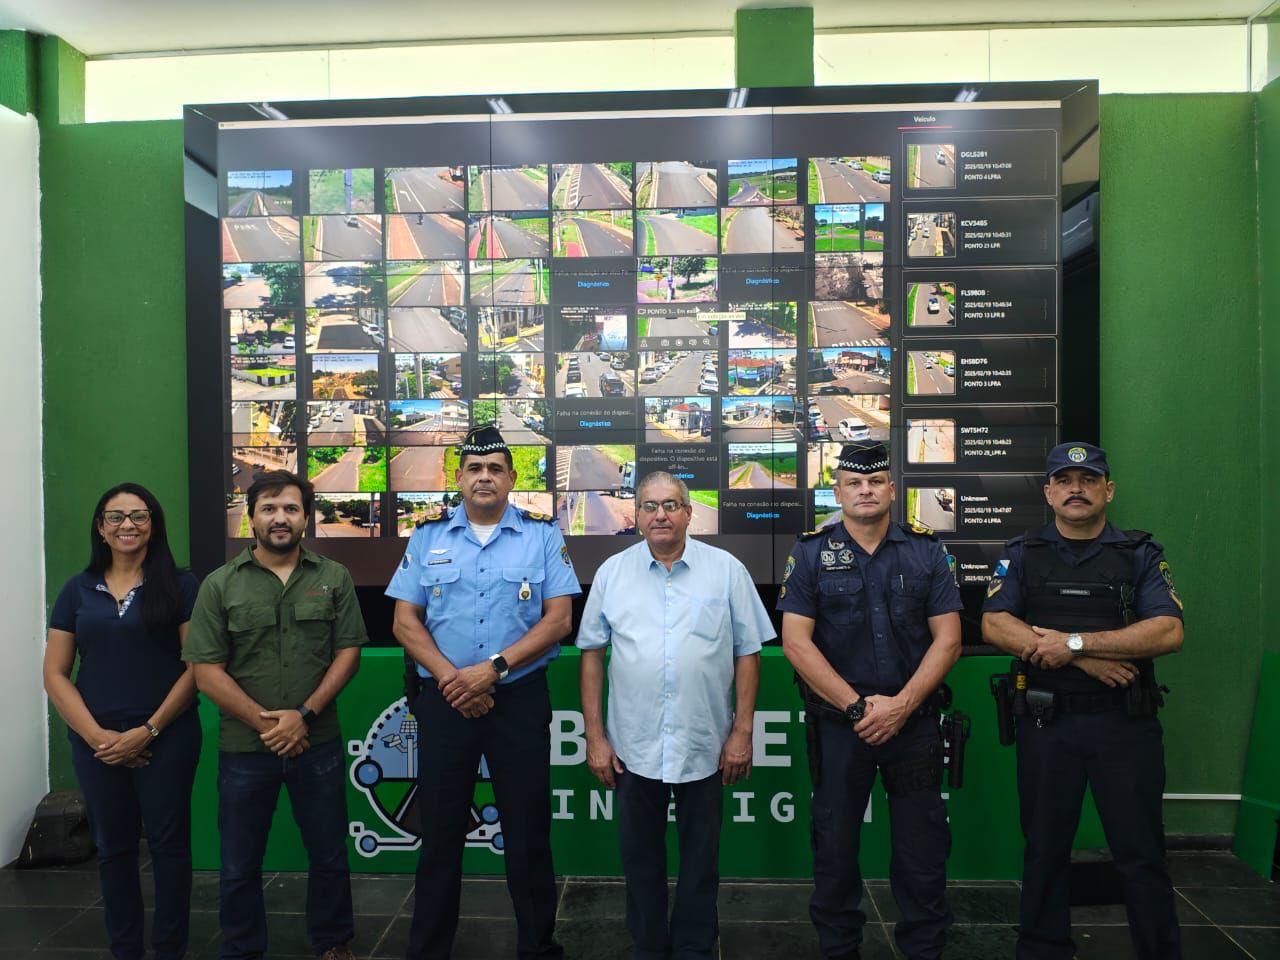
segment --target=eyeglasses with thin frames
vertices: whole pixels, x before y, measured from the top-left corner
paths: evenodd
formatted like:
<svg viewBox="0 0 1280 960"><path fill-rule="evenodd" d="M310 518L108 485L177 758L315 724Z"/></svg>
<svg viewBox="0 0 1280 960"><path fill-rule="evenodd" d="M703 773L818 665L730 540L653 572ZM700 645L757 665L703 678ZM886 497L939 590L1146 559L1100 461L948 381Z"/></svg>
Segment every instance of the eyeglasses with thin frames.
<svg viewBox="0 0 1280 960"><path fill-rule="evenodd" d="M126 517L136 526L141 526L149 523L151 518L151 511L147 509L138 509L126 512L117 510L104 511L102 515L103 522L108 526L118 526L122 524Z"/></svg>
<svg viewBox="0 0 1280 960"><path fill-rule="evenodd" d="M642 501L639 505L640 509L646 513L655 513L660 506L666 514L670 514L683 509L685 505L680 501L673 499L667 499L660 502L650 500Z"/></svg>

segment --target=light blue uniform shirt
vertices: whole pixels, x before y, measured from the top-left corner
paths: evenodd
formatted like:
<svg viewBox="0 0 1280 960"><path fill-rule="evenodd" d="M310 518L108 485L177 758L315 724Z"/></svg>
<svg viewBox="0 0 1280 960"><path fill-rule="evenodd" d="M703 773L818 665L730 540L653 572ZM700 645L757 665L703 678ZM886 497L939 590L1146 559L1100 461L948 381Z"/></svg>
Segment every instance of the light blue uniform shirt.
<svg viewBox="0 0 1280 960"><path fill-rule="evenodd" d="M590 589L576 643L580 649L595 649L611 644L607 730L611 745L628 770L649 779L678 784L705 778L717 771L721 750L732 727L734 658L757 653L764 642L776 636L767 613L743 564L728 552L688 538L682 558L668 572L643 541L608 559L600 568Z"/></svg>
<svg viewBox="0 0 1280 960"><path fill-rule="evenodd" d="M386 591L386 595L425 608L424 622L441 653L458 669L482 662L515 643L543 617L543 600L582 592L557 523L537 520L510 504L487 543L482 545L470 528L463 504L447 518L429 521L414 529L403 558ZM559 654L558 643L536 660L512 671L503 683L509 683L545 665ZM419 664L419 674L425 678L430 674Z"/></svg>

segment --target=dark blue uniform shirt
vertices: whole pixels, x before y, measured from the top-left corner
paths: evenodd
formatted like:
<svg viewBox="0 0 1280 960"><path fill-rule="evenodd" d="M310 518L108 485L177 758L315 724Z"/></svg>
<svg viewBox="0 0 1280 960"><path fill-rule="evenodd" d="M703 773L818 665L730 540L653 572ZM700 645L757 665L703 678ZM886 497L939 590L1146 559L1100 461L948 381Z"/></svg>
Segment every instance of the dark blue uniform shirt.
<svg viewBox="0 0 1280 960"><path fill-rule="evenodd" d="M59 593L50 614L49 627L74 634L80 663L75 683L89 711L100 724L146 720L163 701L186 667L182 659L178 625L189 621L198 590L198 582L191 573L179 573L182 601L177 620L167 629L150 634L143 624L142 597L147 585L138 587L122 614L101 575L84 572L69 579Z"/></svg>
<svg viewBox="0 0 1280 960"><path fill-rule="evenodd" d="M1136 569L1138 573L1134 596L1133 609L1138 619L1147 619L1159 616L1183 617L1182 606L1160 544L1148 539L1136 548ZM1009 540L989 584L982 613L1008 612L1021 619L1026 610L1023 556L1025 534ZM1050 523L1030 533L1034 536L1048 542L1056 557L1073 569L1102 552L1104 544L1130 540L1128 536L1107 522L1100 535L1080 552L1059 532L1055 523Z"/></svg>
<svg viewBox="0 0 1280 960"><path fill-rule="evenodd" d="M776 609L815 620L814 643L839 675L861 694L897 694L914 674L933 639L926 619L962 609L963 605L945 548L932 534L915 532L909 525L890 524L886 536L873 555L866 554L839 522L815 535L807 534L798 539L789 558Z"/></svg>

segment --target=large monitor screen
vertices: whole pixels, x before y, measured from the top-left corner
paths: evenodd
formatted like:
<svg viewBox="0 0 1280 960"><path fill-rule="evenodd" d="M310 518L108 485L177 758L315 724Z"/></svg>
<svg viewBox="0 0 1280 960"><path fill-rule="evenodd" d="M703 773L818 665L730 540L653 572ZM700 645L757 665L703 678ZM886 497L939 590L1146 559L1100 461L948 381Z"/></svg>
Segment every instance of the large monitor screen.
<svg viewBox="0 0 1280 960"><path fill-rule="evenodd" d="M192 433L192 478L193 562L206 570L244 548L251 536L243 492L260 472L281 466L308 476L318 491L310 535L370 588L385 585L416 522L457 504L457 444L473 425L496 424L513 451L518 506L556 518L584 584L606 557L634 542L637 481L657 469L684 479L694 504L691 532L735 553L764 589L779 582L796 533L840 520L830 484L842 444L875 438L888 442L896 488L895 518L935 530L947 545L973 608L1006 539L1047 520L1040 478L1045 451L1065 436L1097 438L1097 85L1074 83L997 86L962 92L941 87L739 91L188 107L188 258Z"/></svg>

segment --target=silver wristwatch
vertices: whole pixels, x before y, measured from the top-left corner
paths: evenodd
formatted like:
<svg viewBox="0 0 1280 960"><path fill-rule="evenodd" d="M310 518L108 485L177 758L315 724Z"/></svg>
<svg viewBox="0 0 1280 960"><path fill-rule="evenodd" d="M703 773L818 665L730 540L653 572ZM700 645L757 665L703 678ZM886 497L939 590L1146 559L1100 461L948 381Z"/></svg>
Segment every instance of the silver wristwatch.
<svg viewBox="0 0 1280 960"><path fill-rule="evenodd" d="M1066 646L1074 656L1078 656L1084 653L1084 643L1082 635L1078 633L1072 633L1067 637Z"/></svg>

